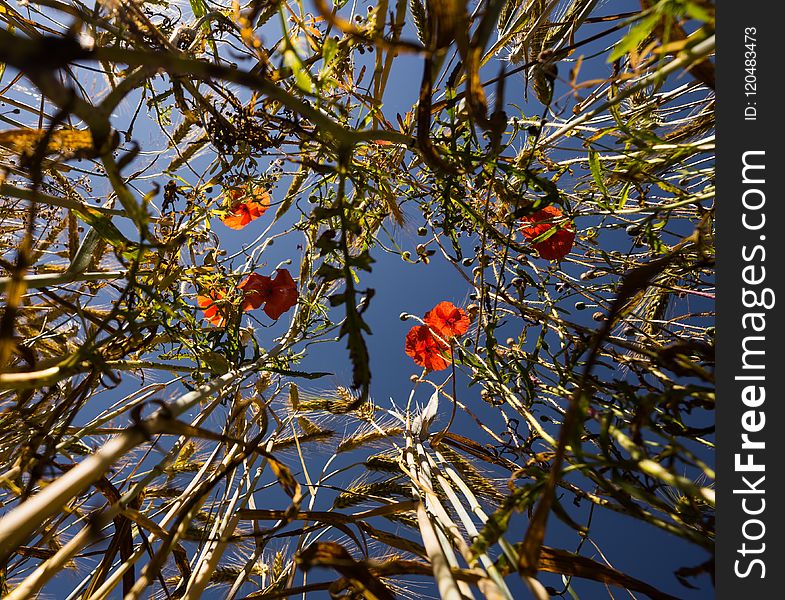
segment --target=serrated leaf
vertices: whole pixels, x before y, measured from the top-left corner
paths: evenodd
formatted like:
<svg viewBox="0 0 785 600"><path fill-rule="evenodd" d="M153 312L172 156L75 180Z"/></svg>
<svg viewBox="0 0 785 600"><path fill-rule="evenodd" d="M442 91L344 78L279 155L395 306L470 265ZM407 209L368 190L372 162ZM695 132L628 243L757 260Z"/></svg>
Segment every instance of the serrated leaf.
<svg viewBox="0 0 785 600"><path fill-rule="evenodd" d="M365 250L358 255L350 258L350 264L358 268L367 272L371 272L372 270L371 266L375 261L371 256L368 250Z"/></svg>
<svg viewBox="0 0 785 600"><path fill-rule="evenodd" d="M343 270L335 267L331 265L325 263L320 266L316 273L316 277L321 277L325 283L343 278Z"/></svg>

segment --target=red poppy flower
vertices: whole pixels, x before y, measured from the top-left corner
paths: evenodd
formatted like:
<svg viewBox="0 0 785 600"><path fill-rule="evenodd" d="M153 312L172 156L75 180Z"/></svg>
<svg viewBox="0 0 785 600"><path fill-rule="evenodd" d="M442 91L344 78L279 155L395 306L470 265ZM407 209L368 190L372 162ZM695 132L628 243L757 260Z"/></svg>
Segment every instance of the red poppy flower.
<svg viewBox="0 0 785 600"><path fill-rule="evenodd" d="M244 189L230 189L225 194L233 203L230 209L230 214L223 218L222 222L228 227L237 230L241 229L249 223L264 214L270 207L270 194L258 187Z"/></svg>
<svg viewBox="0 0 785 600"><path fill-rule="evenodd" d="M437 334L445 339L466 333L470 324L470 320L465 311L460 308L455 307L451 302L443 301L436 305L432 310L427 312L424 317L424 322Z"/></svg>
<svg viewBox="0 0 785 600"><path fill-rule="evenodd" d="M556 206L548 206L532 214L522 217L521 220L524 224L521 229L524 238L530 242L538 238L553 228L558 228L546 238L533 244L541 257L547 260L560 260L566 256L572 248L575 237L575 232L571 223L557 223L564 215Z"/></svg>
<svg viewBox="0 0 785 600"><path fill-rule="evenodd" d="M254 273L245 278L237 287L244 292L241 307L243 311L259 308L262 304L266 304L263 310L270 318L276 320L285 312L294 306L297 302L299 295L296 285L287 269L279 269L275 278L259 275Z"/></svg>
<svg viewBox="0 0 785 600"><path fill-rule="evenodd" d="M417 365L422 366L431 371L445 370L450 363L449 356L451 355L448 347L436 339L431 332L428 326L421 325L412 327L406 336L405 347L406 354L412 358Z"/></svg>
<svg viewBox="0 0 785 600"><path fill-rule="evenodd" d="M213 325L219 327L223 325L225 321L225 307L217 305L217 301L222 300L224 296L222 292L213 290L206 295L201 295L197 296L197 302L199 307L204 313L204 318Z"/></svg>

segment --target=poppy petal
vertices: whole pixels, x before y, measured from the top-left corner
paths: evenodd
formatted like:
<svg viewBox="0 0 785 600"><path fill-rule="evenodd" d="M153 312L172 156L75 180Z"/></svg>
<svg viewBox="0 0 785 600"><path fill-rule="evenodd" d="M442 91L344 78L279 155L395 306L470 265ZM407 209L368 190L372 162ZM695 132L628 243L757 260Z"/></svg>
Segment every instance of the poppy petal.
<svg viewBox="0 0 785 600"><path fill-rule="evenodd" d="M247 209L244 204L239 204L230 209L231 214L225 217L222 221L226 226L232 229L239 230L241 229L250 222L250 218Z"/></svg>
<svg viewBox="0 0 785 600"><path fill-rule="evenodd" d="M214 290L209 292L209 295L203 295L197 296L197 305L203 312L205 320L218 327L222 326L225 323L224 312L215 301L223 298L223 293Z"/></svg>
<svg viewBox="0 0 785 600"><path fill-rule="evenodd" d="M272 288L272 279L268 277L253 273L238 284L238 288L244 292L241 304L241 310L246 311L253 309L257 309L269 298Z"/></svg>
<svg viewBox="0 0 785 600"><path fill-rule="evenodd" d="M443 301L438 304L430 311L425 314L424 321L437 335L446 339L452 337L462 335L467 332L470 324L470 319L463 309L457 307L448 301Z"/></svg>
<svg viewBox="0 0 785 600"><path fill-rule="evenodd" d="M560 224L555 223L563 217L562 211L554 206L548 206L538 211L521 218L522 224L521 231L525 239L533 243L533 247L537 250L541 258L548 260L561 260L570 252L574 244L575 232L572 223ZM533 242L554 228L557 229L540 242Z"/></svg>
<svg viewBox="0 0 785 600"><path fill-rule="evenodd" d="M235 188L224 192L224 196L229 198L232 202L231 208L229 210L230 214L223 218L222 222L228 227L237 230L241 229L249 223L262 215L269 209L271 200L269 193L258 187L253 188L239 189Z"/></svg>
<svg viewBox="0 0 785 600"><path fill-rule="evenodd" d="M243 311L259 308L264 303L264 311L271 319L276 320L284 313L290 309L297 303L299 296L296 284L287 269L279 269L274 279L254 273L246 277L237 287L243 292L241 307Z"/></svg>
<svg viewBox="0 0 785 600"><path fill-rule="evenodd" d="M412 327L407 334L405 342L405 353L412 358L417 365L424 367L430 371L444 370L449 366L450 362L449 358L450 354L449 348L445 345L439 342L433 335L428 326L421 325Z"/></svg>
<svg viewBox="0 0 785 600"><path fill-rule="evenodd" d="M265 306L264 311L270 318L277 320L285 312L294 306L297 302L299 295L295 283L287 269L282 269L277 271L277 275L272 281L272 290Z"/></svg>

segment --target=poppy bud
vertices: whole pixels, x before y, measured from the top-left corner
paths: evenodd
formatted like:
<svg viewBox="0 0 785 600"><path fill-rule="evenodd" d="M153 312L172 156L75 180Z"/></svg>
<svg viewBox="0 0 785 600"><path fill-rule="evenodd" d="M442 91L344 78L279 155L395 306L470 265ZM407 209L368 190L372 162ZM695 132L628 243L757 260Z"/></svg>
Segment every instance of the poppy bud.
<svg viewBox="0 0 785 600"><path fill-rule="evenodd" d="M479 311L479 306L476 304L471 304L467 306L466 311L470 318L470 319L474 320L476 317Z"/></svg>

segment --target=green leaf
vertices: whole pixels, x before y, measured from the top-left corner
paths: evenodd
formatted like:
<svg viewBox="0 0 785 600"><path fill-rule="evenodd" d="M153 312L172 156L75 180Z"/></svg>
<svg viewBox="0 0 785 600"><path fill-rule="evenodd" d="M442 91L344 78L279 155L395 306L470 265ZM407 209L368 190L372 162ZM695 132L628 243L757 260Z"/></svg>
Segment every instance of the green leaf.
<svg viewBox="0 0 785 600"><path fill-rule="evenodd" d="M622 210L625 208L627 201L629 197L629 193L632 186L630 182L626 182L622 190L617 206L617 210Z"/></svg>
<svg viewBox="0 0 785 600"><path fill-rule="evenodd" d="M310 74L295 51L291 48L284 51L284 62L287 67L291 68L294 77L295 83L302 91L309 93L313 93L313 87Z"/></svg>
<svg viewBox="0 0 785 600"><path fill-rule="evenodd" d="M110 219L97 210L90 207L85 207L73 210L79 218L94 229L100 237L108 242L113 246L123 245L128 246L134 246L134 244L123 235Z"/></svg>
<svg viewBox="0 0 785 600"><path fill-rule="evenodd" d="M692 18L707 23L714 23L714 16L702 6L699 3L688 2L684 5L684 9L687 15Z"/></svg>
<svg viewBox="0 0 785 600"><path fill-rule="evenodd" d="M264 370L290 377L294 377L312 380L318 379L327 376L331 376L335 373L327 372L307 372L303 371L272 367L269 367Z"/></svg>
<svg viewBox="0 0 785 600"><path fill-rule="evenodd" d="M635 48L646 39L660 20L661 16L655 12L646 17L631 29L625 37L617 43L606 62L611 63L620 58Z"/></svg>
<svg viewBox="0 0 785 600"><path fill-rule="evenodd" d="M334 67L333 61L338 52L338 42L333 36L328 36L324 42L322 49L323 65L319 76L320 80L326 79L331 73Z"/></svg>
<svg viewBox="0 0 785 600"><path fill-rule="evenodd" d="M372 271L371 264L376 261L370 256L368 250L364 250L363 252L349 260L351 265L368 272Z"/></svg>
<svg viewBox="0 0 785 600"><path fill-rule="evenodd" d="M190 5L193 13L195 17L199 18L207 14L207 5L205 0L190 0Z"/></svg>
<svg viewBox="0 0 785 600"><path fill-rule="evenodd" d="M337 280L342 279L344 274L343 270L333 266L326 263L320 266L316 273L316 277L321 277L325 283Z"/></svg>
<svg viewBox="0 0 785 600"><path fill-rule="evenodd" d="M609 196L607 188L604 181L603 174L602 165L597 152L593 150L589 150L588 156L589 164L592 176L595 182L605 198Z"/></svg>
<svg viewBox="0 0 785 600"><path fill-rule="evenodd" d="M204 353L201 357L202 361L207 365L211 372L218 375L222 375L226 373L230 370L231 366L228 360L224 355L212 351Z"/></svg>

